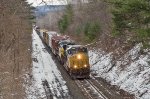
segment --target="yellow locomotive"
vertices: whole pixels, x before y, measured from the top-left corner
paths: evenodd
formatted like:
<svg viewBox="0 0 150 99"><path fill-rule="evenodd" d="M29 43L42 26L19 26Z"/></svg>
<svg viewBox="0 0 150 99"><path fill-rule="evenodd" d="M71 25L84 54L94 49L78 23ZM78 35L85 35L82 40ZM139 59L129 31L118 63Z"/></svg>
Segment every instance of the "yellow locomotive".
<svg viewBox="0 0 150 99"><path fill-rule="evenodd" d="M81 45L76 45L69 44L65 45L66 47L66 49L64 51L65 55L64 53L64 57L61 57L61 62L62 60L64 64L63 64L66 69L69 73L70 75L73 79L78 78L89 78L90 76L90 68L89 59L88 52L87 48Z"/></svg>

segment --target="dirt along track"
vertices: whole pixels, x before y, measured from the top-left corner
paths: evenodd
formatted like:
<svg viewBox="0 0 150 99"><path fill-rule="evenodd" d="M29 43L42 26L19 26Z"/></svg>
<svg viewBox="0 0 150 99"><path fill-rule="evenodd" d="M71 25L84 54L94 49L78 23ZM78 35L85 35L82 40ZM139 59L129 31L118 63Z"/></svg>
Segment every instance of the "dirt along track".
<svg viewBox="0 0 150 99"><path fill-rule="evenodd" d="M65 69L59 62L56 57L51 51L50 48L49 48L43 43L45 47L44 51L45 49L52 57L52 61L53 59L55 63L59 71L60 71L63 78L66 82L67 88L68 86L69 93L68 97L63 97L63 92L64 91L60 92L62 95L62 97L57 98L60 99L124 99L118 94L113 92L113 90L109 91L109 89L104 87L103 84L99 83L92 75L90 79L80 79L72 80L71 78ZM52 96L51 91L49 87L49 83L45 80L44 82L43 80L43 87L44 87L47 98L48 99L53 99Z"/></svg>

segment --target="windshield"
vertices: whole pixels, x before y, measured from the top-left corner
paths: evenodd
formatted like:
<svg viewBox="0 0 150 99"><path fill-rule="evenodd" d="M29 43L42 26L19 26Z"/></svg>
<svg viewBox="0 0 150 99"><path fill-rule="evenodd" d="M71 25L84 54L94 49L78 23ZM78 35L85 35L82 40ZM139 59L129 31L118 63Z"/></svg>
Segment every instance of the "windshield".
<svg viewBox="0 0 150 99"><path fill-rule="evenodd" d="M72 54L76 54L80 52L84 53L88 53L87 48L81 47L83 48L80 47L78 48L72 48L67 51L68 53L69 54L74 55Z"/></svg>
<svg viewBox="0 0 150 99"><path fill-rule="evenodd" d="M84 48L78 48L77 50L78 52L82 52L87 53L87 48L86 48L82 47Z"/></svg>

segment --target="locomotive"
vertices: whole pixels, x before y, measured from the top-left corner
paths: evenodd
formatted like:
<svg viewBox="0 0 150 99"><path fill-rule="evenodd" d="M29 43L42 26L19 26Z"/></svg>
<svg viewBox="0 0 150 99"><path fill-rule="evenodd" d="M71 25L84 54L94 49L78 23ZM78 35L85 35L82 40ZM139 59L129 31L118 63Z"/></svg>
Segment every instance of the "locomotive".
<svg viewBox="0 0 150 99"><path fill-rule="evenodd" d="M85 46L79 45L68 45L66 49L66 53L67 59L63 62L65 62L64 65L64 66L68 72L71 76L73 78L89 78L90 73L90 69L89 60L87 48L83 47Z"/></svg>
<svg viewBox="0 0 150 99"><path fill-rule="evenodd" d="M51 50L54 55L58 57L57 58L61 64L66 70L68 72L72 79L81 78L89 78L90 76L90 67L89 60L88 51L86 47L82 45L79 45L75 44L75 42L70 39L69 36L63 35L59 35L57 32L53 31L48 31L44 29L35 29L37 33L38 33L40 37L43 41Z"/></svg>

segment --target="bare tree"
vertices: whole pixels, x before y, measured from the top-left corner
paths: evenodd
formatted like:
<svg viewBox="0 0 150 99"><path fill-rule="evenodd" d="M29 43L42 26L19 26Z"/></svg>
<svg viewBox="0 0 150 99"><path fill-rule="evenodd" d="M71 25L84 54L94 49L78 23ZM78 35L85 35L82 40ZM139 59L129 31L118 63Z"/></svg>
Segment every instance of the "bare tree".
<svg viewBox="0 0 150 99"><path fill-rule="evenodd" d="M0 94L0 98L5 99L18 99L24 96L25 94L23 86L23 79L20 77L25 74L23 73L27 70L26 69L31 67L31 58L29 50L27 50L31 48L31 25L29 21L30 13L30 9L29 5L24 1L26 0L1 0L0 7L0 53L1 57L0 58L0 89L1 87Z"/></svg>

